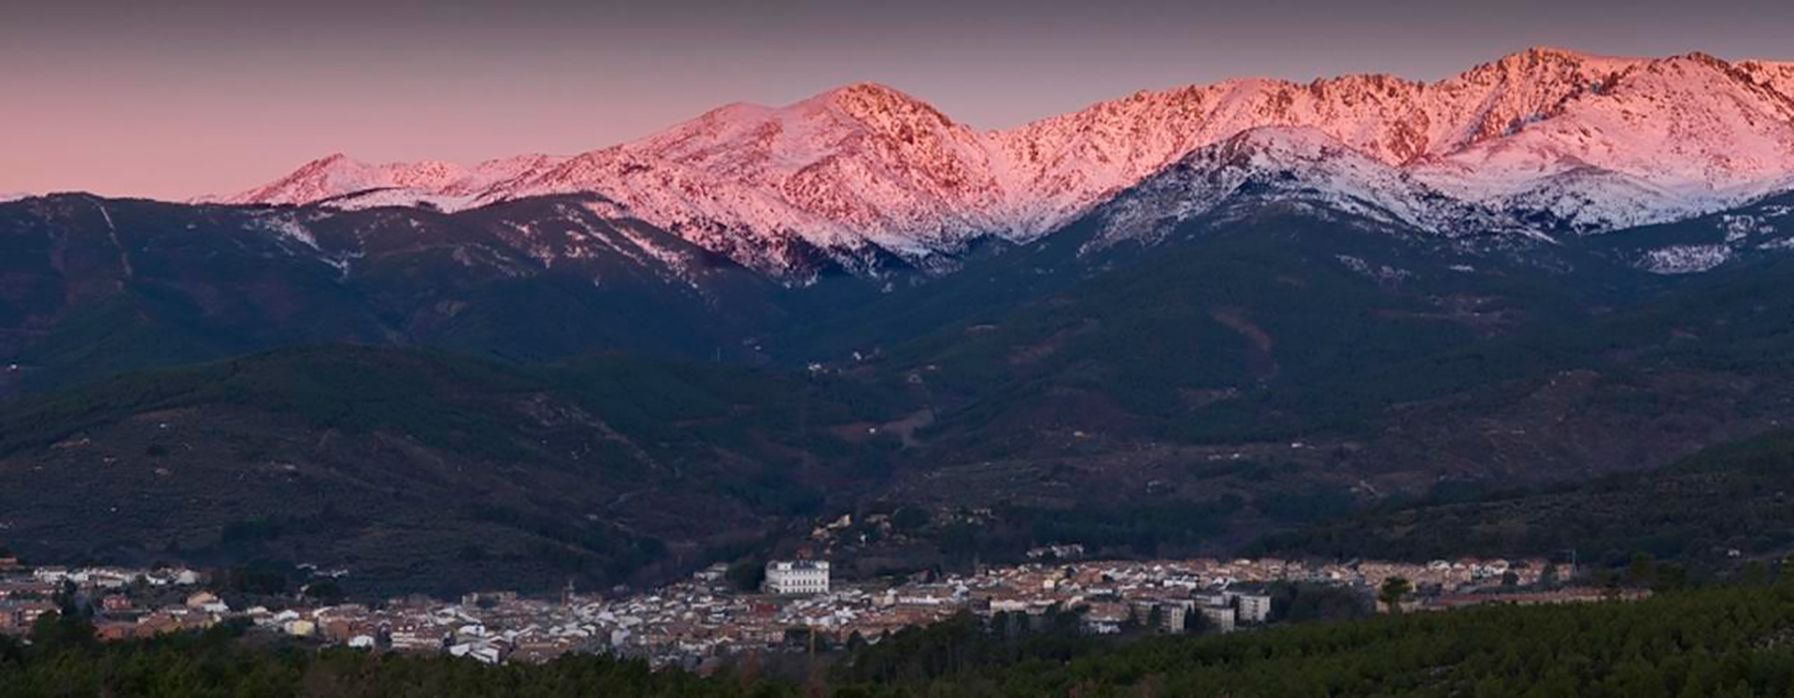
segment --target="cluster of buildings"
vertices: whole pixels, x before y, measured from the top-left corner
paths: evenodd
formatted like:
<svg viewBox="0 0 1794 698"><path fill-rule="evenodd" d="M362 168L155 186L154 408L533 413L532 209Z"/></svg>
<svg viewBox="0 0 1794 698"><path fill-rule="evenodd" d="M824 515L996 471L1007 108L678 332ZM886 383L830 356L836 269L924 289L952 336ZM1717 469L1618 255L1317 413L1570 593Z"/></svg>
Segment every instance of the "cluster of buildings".
<svg viewBox="0 0 1794 698"><path fill-rule="evenodd" d="M745 651L812 651L819 647L851 644L856 636L867 643L904 628L929 625L962 613L1043 617L1055 611L1076 611L1082 631L1101 634L1151 626L1162 632L1226 632L1276 621L1271 582L1290 581L1346 588L1364 596L1367 605L1385 579L1402 576L1414 585L1418 602L1429 608L1470 602L1526 602L1524 587L1537 584L1549 569L1561 579L1569 579L1568 570L1541 560L1519 561L1468 559L1420 564L1374 562L1320 563L1271 559L1045 562L980 569L970 574L892 581L849 582L833 579L827 561L777 561L767 565L764 583L757 592L737 592L726 580L721 564L650 592L613 600L590 600L576 609L580 618L595 627L598 644L619 655L646 658L657 665L678 664L695 667ZM1049 551L1035 559L1073 558L1082 551L1069 548ZM1592 592L1549 592L1567 598L1595 598Z"/></svg>
<svg viewBox="0 0 1794 698"><path fill-rule="evenodd" d="M75 588L94 609L97 631L106 639L126 639L241 619L263 632L378 651L450 654L488 663L542 661L570 652L602 652L699 669L743 652L804 651L877 639L904 628L928 625L962 613L1042 618L1053 612L1075 611L1082 630L1095 635L1150 628L1163 632L1228 632L1277 620L1270 582L1289 581L1344 587L1370 597L1386 578L1401 577L1415 585L1417 605L1444 607L1532 594L1547 602L1585 599L1574 592L1517 589L1537 583L1551 565L1545 561L1466 560L1413 564L1383 562L1319 563L1277 559L1116 561L1055 561L1082 551L1063 549L1036 556L1037 562L937 577L924 575L901 581L844 582L833 578L828 562L802 560L770 562L760 590L737 591L720 563L652 591L616 598L564 593L555 599L530 598L510 592L472 594L452 602L415 597L374 604L309 605L296 600L283 608L235 608L204 587L204 576L189 570L24 568L15 561L0 560L0 633L23 634L40 614L56 609L56 596Z"/></svg>
<svg viewBox="0 0 1794 698"><path fill-rule="evenodd" d="M0 635L26 636L43 615L73 604L90 611L97 636L106 641L126 640L179 631L205 629L224 622L244 622L261 632L325 644L377 650L462 656L489 663L508 661L544 661L565 653L604 651L608 646L598 640L598 628L580 615L590 604L573 598L533 599L509 592L470 595L454 603L420 597L392 599L376 605L354 604L313 605L298 598L274 608L263 605L236 607L207 587L210 580L203 573L183 568L166 569L27 567L12 558L0 558Z"/></svg>
<svg viewBox="0 0 1794 698"><path fill-rule="evenodd" d="M76 598L88 600L97 612L96 623L103 638L118 639L144 634L205 627L216 621L211 609L183 604L170 604L145 607L142 600L151 597L170 598L179 596L204 581L201 573L185 568L136 569L117 567L25 567L16 558L0 557L0 635L25 635L43 614L58 610L63 600Z"/></svg>

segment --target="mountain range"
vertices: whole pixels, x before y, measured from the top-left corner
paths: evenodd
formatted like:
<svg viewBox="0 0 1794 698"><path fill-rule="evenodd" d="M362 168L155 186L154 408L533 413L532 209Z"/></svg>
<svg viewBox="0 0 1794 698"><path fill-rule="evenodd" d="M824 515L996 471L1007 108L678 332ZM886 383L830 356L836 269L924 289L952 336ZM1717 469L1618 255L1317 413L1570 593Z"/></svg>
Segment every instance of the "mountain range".
<svg viewBox="0 0 1794 698"><path fill-rule="evenodd" d="M1297 157L1317 188L1380 210L1430 233L1471 227L1541 236L1597 233L1708 214L1794 186L1794 63L1724 60L1698 53L1655 59L1606 57L1535 47L1431 84L1382 75L1356 75L1300 83L1254 78L1137 94L1009 129L981 132L898 90L875 84L848 85L784 107L730 104L640 140L570 156L523 155L464 167L437 162L366 165L339 154L320 159L269 185L211 200L236 204L321 204L339 209L418 204L452 211L545 195L592 194L603 216L639 219L788 284L812 283L820 262L870 277L889 272L891 259L930 272L949 270L978 239L1025 242L1060 229L1132 188L1184 188L1221 167L1280 167ZM1116 234L1148 231L1119 225Z"/></svg>
<svg viewBox="0 0 1794 698"><path fill-rule="evenodd" d="M367 165L333 155L252 191L184 203L63 194L0 201L0 544L44 560L184 558L215 565L258 559L349 566L368 591L560 586L570 574L607 585L805 544L816 518L914 509L930 515L906 535L820 551L856 573L908 570L1073 541L1110 555L1232 551L1261 535L1443 491L1589 480L1648 468L1794 422L1794 190L1794 64L1684 56L1629 60L1534 48L1434 83L1361 75L1300 84L1254 78L1136 95L1011 129L981 132L889 87L855 84L784 107L730 105L641 140L569 157L528 155L466 167L442 163Z"/></svg>

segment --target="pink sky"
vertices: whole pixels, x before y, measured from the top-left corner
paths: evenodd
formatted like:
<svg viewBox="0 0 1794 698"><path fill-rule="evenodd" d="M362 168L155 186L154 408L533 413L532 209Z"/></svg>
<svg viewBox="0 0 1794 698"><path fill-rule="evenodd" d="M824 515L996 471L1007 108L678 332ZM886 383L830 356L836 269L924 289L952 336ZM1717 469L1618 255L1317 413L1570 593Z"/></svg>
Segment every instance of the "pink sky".
<svg viewBox="0 0 1794 698"><path fill-rule="evenodd" d="M278 177L313 158L339 151L367 161L434 159L466 162L527 152L574 153L641 136L732 100L782 104L840 84L870 80L892 85L933 103L954 118L980 127L1008 126L1144 89L1254 75L1305 79L1350 72L1388 72L1432 80L1537 43L1612 54L1661 55L1700 50L1731 58L1793 58L1794 3L1605 1L1575 3L1511 0L1468 10L1406 0L1349 3L1291 0L1222 3L1116 0L1099 3L919 0L881 5L793 0L625 3L326 0L267 8L208 0L145 2L66 0L13 9L0 28L0 193L90 190L101 194L177 198L240 190Z"/></svg>

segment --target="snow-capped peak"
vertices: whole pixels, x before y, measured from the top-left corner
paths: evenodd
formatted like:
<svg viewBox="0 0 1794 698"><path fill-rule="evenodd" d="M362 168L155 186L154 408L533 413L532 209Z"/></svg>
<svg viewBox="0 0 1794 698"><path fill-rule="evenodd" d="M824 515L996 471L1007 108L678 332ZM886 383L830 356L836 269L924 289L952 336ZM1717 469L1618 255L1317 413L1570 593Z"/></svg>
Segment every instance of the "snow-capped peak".
<svg viewBox="0 0 1794 698"><path fill-rule="evenodd" d="M796 264L817 250L850 267L865 263L868 255L891 253L915 260L955 248L974 235L1001 232L1003 224L990 215L1001 194L977 134L916 99L888 87L864 83L836 89L781 108L734 103L639 141L590 152L489 189L480 198L484 202L563 193L599 192L637 216L754 267L774 272Z"/></svg>
<svg viewBox="0 0 1794 698"><path fill-rule="evenodd" d="M515 158L464 169L440 163L365 165L337 156L312 163L277 183L229 198L228 202L369 204L417 200L451 208L547 194L589 193L607 198L616 209L788 280L813 271L818 256L865 271L891 254L925 267L985 235L1024 241L1059 228L1198 151L1218 157L1216 146L1247 132L1258 153L1308 163L1308 177L1354 191L1371 184L1446 195L1481 210L1499 210L1552 230L1594 232L1705 213L1794 182L1794 64L1763 61L1728 62L1700 53L1657 59L1600 56L1536 46L1433 83L1382 75L1353 75L1304 83L1258 78L1140 93L1010 129L978 132L900 90L872 83L850 84L786 106L730 104L649 137L567 158ZM1399 219L1401 194L1365 196Z"/></svg>
<svg viewBox="0 0 1794 698"><path fill-rule="evenodd" d="M1558 217L1572 230L1601 231L1698 215L1759 197L1782 185L1794 168L1794 100L1775 87L1713 56L1697 53L1631 64L1595 89L1566 100L1549 113L1520 125L1504 137L1474 143L1416 167L1416 174L1455 195L1498 205L1543 211Z"/></svg>

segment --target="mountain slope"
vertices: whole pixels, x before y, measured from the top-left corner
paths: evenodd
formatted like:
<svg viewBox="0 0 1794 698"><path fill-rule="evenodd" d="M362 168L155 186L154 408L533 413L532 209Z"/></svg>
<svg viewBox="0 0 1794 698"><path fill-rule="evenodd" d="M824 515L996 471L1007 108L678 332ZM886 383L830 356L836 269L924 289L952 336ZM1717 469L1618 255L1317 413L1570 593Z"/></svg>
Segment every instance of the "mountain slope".
<svg viewBox="0 0 1794 698"><path fill-rule="evenodd" d="M574 576L585 586L606 585L701 564L709 546L734 547L817 507L826 495L867 485L879 456L833 436L835 426L880 416L887 405L880 396L779 374L652 361L615 359L528 368L437 354L350 347L326 347L270 353L193 367L136 374L0 407L0 536L12 550L44 561L181 559L204 564L235 564L257 559L348 568L345 584L366 593L558 587Z"/></svg>
<svg viewBox="0 0 1794 698"><path fill-rule="evenodd" d="M376 572L396 588L495 565L531 585L563 573L550 551L567 549L590 580L654 568L656 540L674 552L718 544L721 527L806 536L810 518L910 504L950 511L991 509L995 518L972 542L991 560L1034 544L1082 540L1120 555L1225 550L1254 536L1450 479L1525 482L1573 479L1651 465L1794 418L1786 254L1741 254L1704 276L1642 271L1632 242L1728 237L1717 217L1630 235L1565 238L1426 232L1392 215L1406 199L1340 198L1335 160L1396 172L1311 131L1272 128L1210 152L1218 166L1166 171L1166 192L1220 182L1220 205L1187 213L1147 244L1098 244L1108 227L1101 209L1054 235L967 261L963 272L914 287L867 293L857 280L785 290L724 259L704 257L675 237L626 219L596 218L601 199L535 198L449 214L413 209L197 207L67 196L16 203L6 259L7 319L28 344L21 370L49 388L120 369L347 338L372 344L443 347L537 362L613 349L747 361L832 356L789 374L613 362L594 379L583 366L522 368L370 350L297 351L174 372L144 374L14 402L0 418L0 492L55 493L55 506L0 501L0 510L32 513L22 548L107 558L169 554L210 560L322 558L319 537L269 532L321 528L351 544L363 574L385 540L407 540L423 557L411 568ZM425 511L470 492L496 492L505 510ZM263 490L294 498L295 519L263 522ZM286 463L318 489L284 489ZM495 542L464 554L443 542L468 538ZM392 512L380 508L396 491L419 493ZM1784 237L1751 229L1739 249ZM174 505L191 511L158 524L151 515ZM199 437L159 442L162 426ZM104 536L71 536L96 519ZM691 375L724 376L696 388Z"/></svg>
<svg viewBox="0 0 1794 698"><path fill-rule="evenodd" d="M1101 210L1059 235L980 266L970 278L945 280L951 300L1031 286L1023 297L961 316L911 342L886 344L872 365L926 385L939 403L933 437L960 440L992 457L1080 452L1099 443L1330 441L1362 451L1346 460L1397 469L1448 470L1569 475L1567 468L1625 468L1732 435L1744 435L1788 414L1774 377L1787 369L1775 353L1791 346L1778 314L1786 311L1786 254L1742 255L1706 276L1646 274L1629 235L1551 241L1509 236L1392 235L1388 223L1338 213L1316 217L1297 200L1200 213L1158 231L1156 245L1103 244L1112 222ZM1660 393L1655 414L1636 414L1627 403ZM1687 224L1717 240L1726 236L1715 220ZM1308 189L1300 177L1277 184ZM877 316L903 318L896 307ZM1649 437L1636 432L1654 419Z"/></svg>
<svg viewBox="0 0 1794 698"><path fill-rule="evenodd" d="M773 300L777 287L744 268L639 221L604 217L605 201L587 198L543 198L449 214L414 208L347 211L316 207L291 208L192 206L69 195L0 204L0 355L14 366L0 384L55 384L132 368L208 359L281 346L337 341L432 346L526 358L545 358L619 349L700 356L752 354L741 342L778 309Z"/></svg>
<svg viewBox="0 0 1794 698"><path fill-rule="evenodd" d="M1259 544L1271 553L1419 560L1476 556L1556 555L1576 548L1584 562L1619 567L1637 552L1712 567L1729 565L1732 550L1756 558L1784 555L1794 548L1794 520L1785 501L1794 484L1794 439L1785 432L1716 447L1668 467L1547 488L1501 491L1456 501L1435 501L1385 509L1270 538Z"/></svg>
<svg viewBox="0 0 1794 698"><path fill-rule="evenodd" d="M1748 205L1686 220L1631 229L1620 235L1602 236L1599 240L1610 256L1652 273L1670 275L1701 273L1730 268L1781 255L1794 248L1794 194L1783 194L1758 200Z"/></svg>
<svg viewBox="0 0 1794 698"><path fill-rule="evenodd" d="M1305 206L1321 216L1333 215L1384 229L1450 236L1528 233L1520 223L1497 212L1453 199L1419 182L1408 173L1374 159L1312 128L1267 127L1245 131L1216 144L1198 149L1097 209L1105 228L1093 243L1099 247L1126 240L1149 245L1188 220L1227 208L1241 209L1244 214L1265 206Z"/></svg>

